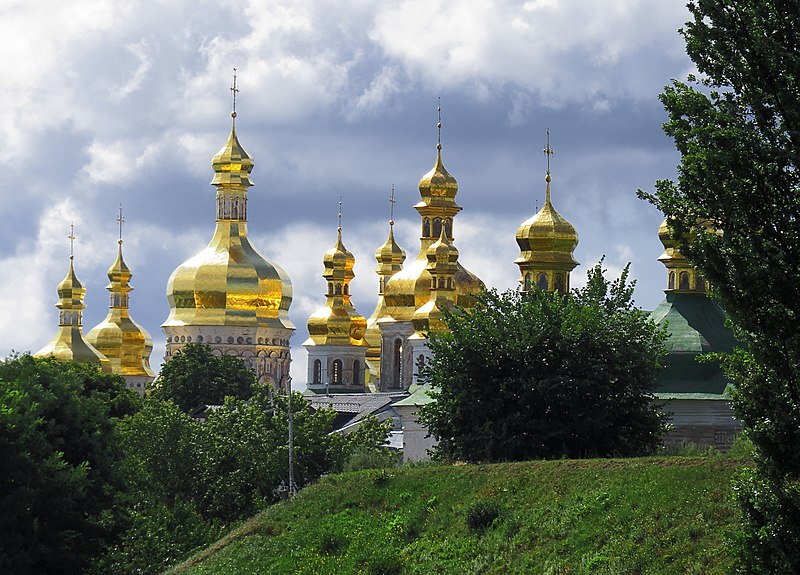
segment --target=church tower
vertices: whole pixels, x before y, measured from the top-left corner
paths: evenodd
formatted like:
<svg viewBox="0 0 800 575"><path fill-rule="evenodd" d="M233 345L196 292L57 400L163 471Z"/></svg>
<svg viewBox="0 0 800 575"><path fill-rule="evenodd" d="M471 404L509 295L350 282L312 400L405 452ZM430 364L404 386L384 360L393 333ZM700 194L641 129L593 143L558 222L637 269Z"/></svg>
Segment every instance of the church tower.
<svg viewBox="0 0 800 575"><path fill-rule="evenodd" d="M207 343L215 354L241 357L257 373L259 382L268 383L275 389L285 389L291 360L289 340L295 328L291 322L288 313L292 298L292 287L288 276L281 267L260 255L252 246L247 235L247 189L254 184L249 177L255 163L239 143L235 126L236 78L234 74L232 125L228 141L212 160L215 175L211 183L216 187L216 228L209 245L202 251L179 266L168 280L167 291L170 313L162 327L166 336L166 362L189 342Z"/></svg>
<svg viewBox="0 0 800 575"><path fill-rule="evenodd" d="M82 332L82 314L85 307L84 301L85 289L79 281L74 271L74 227L71 225L70 238L70 261L67 275L58 285L57 290L59 300L56 306L59 310L59 319L58 330L53 340L33 355L37 357L53 356L60 361L71 361L94 364L98 365L103 372L111 373L111 365L109 360L86 340Z"/></svg>
<svg viewBox="0 0 800 575"><path fill-rule="evenodd" d="M517 231L516 240L520 249L520 256L514 261L520 268L520 288L523 293L530 291L535 286L547 292L569 293L570 287L570 272L579 264L572 255L578 243L578 234L572 224L556 211L551 201L551 188L550 157L553 153L549 140L550 133L548 129L547 134L547 146L544 151L547 157L546 188L546 196L544 205L535 215L521 224Z"/></svg>
<svg viewBox="0 0 800 575"><path fill-rule="evenodd" d="M150 366L149 361L153 346L152 340L148 332L134 321L129 314L129 294L133 289L129 283L132 275L122 256L122 225L124 221L121 206L118 219L119 227L118 253L116 260L107 272L110 282L106 289L110 292L109 312L104 320L89 331L85 338L111 362L112 372L123 377L128 387L143 395L147 384L154 380L155 374Z"/></svg>
<svg viewBox="0 0 800 575"><path fill-rule="evenodd" d="M659 400L668 401L667 410L671 412L672 428L663 439L669 448L685 442L727 450L740 429L739 423L735 420L727 390L729 383L718 361L697 361L700 355L715 352L731 352L738 344L731 330L726 324L726 315L719 305L707 295L707 282L681 253L671 227L666 220L659 226L659 237L664 247L664 253L658 258L667 268L667 286L664 299L650 315L650 319L659 326L666 326L667 337L664 343L667 353L658 376L658 385L654 393Z"/></svg>
<svg viewBox="0 0 800 575"><path fill-rule="evenodd" d="M303 345L308 351L308 389L317 392L341 391L360 392L365 391L366 353L369 346L365 338L367 324L365 318L357 313L351 302L350 283L355 276L353 271L355 260L353 254L346 249L342 241L341 206L340 201L339 222L336 244L323 257L324 270L322 275L327 284L326 304L312 315L308 321L309 338Z"/></svg>
<svg viewBox="0 0 800 575"><path fill-rule="evenodd" d="M421 217L421 248L415 260L393 275L385 285L384 296L387 315L377 320L382 338L381 348L380 391L407 389L413 381L414 349L420 349L421 340L413 347L408 339L417 332L413 322L415 313L426 305L431 298L432 277L428 267L428 249L444 237L450 245L453 241L454 218L462 208L454 201L459 187L457 181L444 167L441 150L441 108L439 108L437 155L434 167L418 182L421 201L414 206ZM462 308L473 307L477 296L484 288L483 281L456 262L451 281L453 302Z"/></svg>
<svg viewBox="0 0 800 575"><path fill-rule="evenodd" d="M390 210L389 231L387 239L375 252L375 257L378 263L376 270L379 279L378 300L375 310L367 321L366 339L369 345L367 352L366 359L370 372L370 378L377 382L380 376L381 336L378 321L387 315L384 293L386 283L391 277L402 269L402 265L406 258L405 251L396 243L393 233L393 227L394 223L393 216L395 197L393 185L390 200Z"/></svg>

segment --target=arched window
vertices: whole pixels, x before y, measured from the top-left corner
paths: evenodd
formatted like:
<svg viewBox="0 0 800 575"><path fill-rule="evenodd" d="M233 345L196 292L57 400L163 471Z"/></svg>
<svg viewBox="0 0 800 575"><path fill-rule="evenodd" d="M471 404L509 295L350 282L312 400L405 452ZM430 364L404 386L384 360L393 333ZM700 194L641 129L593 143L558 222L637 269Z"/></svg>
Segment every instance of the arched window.
<svg viewBox="0 0 800 575"><path fill-rule="evenodd" d="M400 339L396 339L394 343L393 358L392 367L393 371L392 384L393 387L401 387L401 362L402 342Z"/></svg>
<svg viewBox="0 0 800 575"><path fill-rule="evenodd" d="M564 277L562 274L557 274L555 278L555 289L557 293L562 294L563 294L565 290Z"/></svg>
<svg viewBox="0 0 800 575"><path fill-rule="evenodd" d="M523 290L527 292L531 290L531 278L529 273L526 273L524 277L523 286Z"/></svg>
<svg viewBox="0 0 800 575"><path fill-rule="evenodd" d="M448 239L452 239L452 219L449 218L445 220L445 232Z"/></svg>
<svg viewBox="0 0 800 575"><path fill-rule="evenodd" d="M438 217L434 219L433 224L433 237L439 237L441 233L442 227L442 219Z"/></svg>
<svg viewBox="0 0 800 575"><path fill-rule="evenodd" d="M672 290L675 289L675 273L673 272L669 272L668 281L668 289Z"/></svg>
<svg viewBox="0 0 800 575"><path fill-rule="evenodd" d="M319 359L315 359L313 366L313 384L321 384L321 362Z"/></svg>
<svg viewBox="0 0 800 575"><path fill-rule="evenodd" d="M333 283L328 282L328 295L333 295L334 291L334 288Z"/></svg>
<svg viewBox="0 0 800 575"><path fill-rule="evenodd" d="M341 295L342 291L342 285L337 283L335 286L335 294L337 295Z"/></svg>
<svg viewBox="0 0 800 575"><path fill-rule="evenodd" d="M695 290L699 292L704 292L706 289L706 284L705 280L703 276L699 274L697 274L695 280L696 281Z"/></svg>
<svg viewBox="0 0 800 575"><path fill-rule="evenodd" d="M548 287L548 282L547 277L545 273L540 273L538 276L537 281L537 285L542 291L546 291Z"/></svg>
<svg viewBox="0 0 800 575"><path fill-rule="evenodd" d="M334 359L332 366L332 379L331 384L337 385L341 384L342 380L342 361L338 359Z"/></svg>
<svg viewBox="0 0 800 575"><path fill-rule="evenodd" d="M344 283L343 290L344 295L349 295L349 285Z"/></svg>
<svg viewBox="0 0 800 575"><path fill-rule="evenodd" d="M679 289L684 290L690 290L689 279L689 273L685 271L680 272L679 281Z"/></svg>
<svg viewBox="0 0 800 575"><path fill-rule="evenodd" d="M355 360L353 366L353 385L357 386L361 384L361 365L359 360Z"/></svg>
<svg viewBox="0 0 800 575"><path fill-rule="evenodd" d="M431 232L430 224L430 220L426 218L423 221L423 237L430 237L430 230Z"/></svg>

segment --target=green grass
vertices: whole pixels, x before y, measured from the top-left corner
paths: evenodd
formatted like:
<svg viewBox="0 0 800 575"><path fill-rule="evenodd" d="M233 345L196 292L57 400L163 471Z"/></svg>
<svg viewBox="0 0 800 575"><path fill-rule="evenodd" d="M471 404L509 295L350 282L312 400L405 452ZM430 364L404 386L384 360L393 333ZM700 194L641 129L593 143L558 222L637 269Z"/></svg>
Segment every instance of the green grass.
<svg viewBox="0 0 800 575"><path fill-rule="evenodd" d="M730 479L743 465L741 460L714 456L602 460L539 461L513 464L406 467L388 472L366 471L330 476L300 492L291 502L279 504L243 524L213 546L174 569L171 573L200 574L434 574L511 573L540 574L719 574L731 571L733 554L725 542L736 535L735 515L730 497Z"/></svg>

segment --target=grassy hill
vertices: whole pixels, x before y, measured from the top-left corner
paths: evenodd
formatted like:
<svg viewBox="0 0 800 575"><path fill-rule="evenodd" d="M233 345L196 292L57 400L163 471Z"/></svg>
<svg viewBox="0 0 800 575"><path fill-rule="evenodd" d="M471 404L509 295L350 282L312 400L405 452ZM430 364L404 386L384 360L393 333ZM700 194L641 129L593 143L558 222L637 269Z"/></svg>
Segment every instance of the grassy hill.
<svg viewBox="0 0 800 575"><path fill-rule="evenodd" d="M377 470L330 476L300 492L291 502L277 505L248 521L220 541L170 572L176 574L399 574L470 573L581 574L712 574L729 572L733 561L726 541L736 534L736 519L730 495L730 479L744 465L738 460L714 456L600 460L541 461L512 464L408 467L383 473Z"/></svg>

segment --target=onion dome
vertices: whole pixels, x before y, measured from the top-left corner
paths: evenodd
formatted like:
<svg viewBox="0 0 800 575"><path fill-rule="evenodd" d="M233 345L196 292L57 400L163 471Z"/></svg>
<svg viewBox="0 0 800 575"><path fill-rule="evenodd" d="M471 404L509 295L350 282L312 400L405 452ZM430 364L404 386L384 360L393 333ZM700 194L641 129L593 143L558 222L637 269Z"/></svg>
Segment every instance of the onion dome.
<svg viewBox="0 0 800 575"><path fill-rule="evenodd" d="M327 283L326 304L309 317L308 323L309 339L302 345L307 346L334 345L367 346L365 339L366 319L357 313L351 302L349 287L350 282L355 276L353 269L355 262L353 254L346 249L342 241L341 227L339 226L336 245L326 252L323 259L324 268L323 277Z"/></svg>
<svg viewBox="0 0 800 575"><path fill-rule="evenodd" d="M543 207L532 217L521 224L516 233L516 240L520 250L520 256L513 262L520 266L522 291L528 291L534 284L546 291L564 293L569 291L569 274L578 263L573 256L573 252L578 243L578 234L574 226L555 209L551 201L551 177L548 170L546 178L546 198Z"/></svg>
<svg viewBox="0 0 800 575"><path fill-rule="evenodd" d="M444 331L448 329L444 320L444 310L452 309L454 305L454 292L453 279L458 267L458 250L450 242L443 228L439 239L426 250L427 270L431 277L431 296L427 303L415 311L412 322L417 333L425 335L431 332Z"/></svg>
<svg viewBox="0 0 800 575"><path fill-rule="evenodd" d="M247 188L253 185L249 176L254 164L239 142L235 132L235 111L231 132L224 147L213 157L212 164L215 174L211 183L216 187L216 228L212 240L204 250L182 264L172 273L167 286L167 296L171 312L162 327L199 326L229 326L268 327L294 329L287 313L292 299L292 287L288 276L281 267L260 255L251 245L247 236Z"/></svg>
<svg viewBox="0 0 800 575"><path fill-rule="evenodd" d="M681 253L679 249L679 242L674 236L674 231L666 218L661 224L658 232L660 241L664 247L664 251L658 260L664 264L668 271L668 286L665 292L671 292L704 294L707 286L703 276L694 269L691 264Z"/></svg>
<svg viewBox="0 0 800 575"><path fill-rule="evenodd" d="M421 248L415 260L398 272L385 285L384 296L389 316L398 321L411 321L415 311L424 305L430 298L431 277L428 270L427 249L444 233L449 242L453 241L453 218L462 208L455 203L455 197L459 187L454 177L445 168L442 160L441 141L437 145L437 156L433 169L422 177L419 183L421 201L414 206L422 218ZM468 308L473 306L477 296L484 288L483 281L457 263L453 279L455 302L460 307ZM441 130L441 115L438 126Z"/></svg>
<svg viewBox="0 0 800 575"><path fill-rule="evenodd" d="M99 365L103 372L111 372L111 365L106 357L86 340L82 332L82 312L85 307L84 301L85 289L79 281L74 271L73 262L73 256L70 256L70 263L67 275L57 287L59 301L55 306L60 310L58 331L51 342L33 355L39 357L52 356L61 361L72 361L95 364Z"/></svg>
<svg viewBox="0 0 800 575"><path fill-rule="evenodd" d="M118 242L118 252L116 260L107 273L110 282L106 289L110 292L109 312L105 319L88 333L86 337L88 341L107 357L110 362L114 373L127 377L139 377L150 381L156 377L150 366L149 359L154 344L148 332L134 321L129 315L129 294L133 289L129 283L132 275L122 256L122 238Z"/></svg>
<svg viewBox="0 0 800 575"><path fill-rule="evenodd" d="M402 265L406 258L405 251L396 243L393 233L394 220L389 221L389 232L386 242L376 250L375 257L378 263L376 270L379 280L378 302L373 313L367 321L367 329L365 337L370 347L367 353L367 360L378 369L380 360L381 334L377 321L387 315L384 293L384 286L391 277L402 269Z"/></svg>

